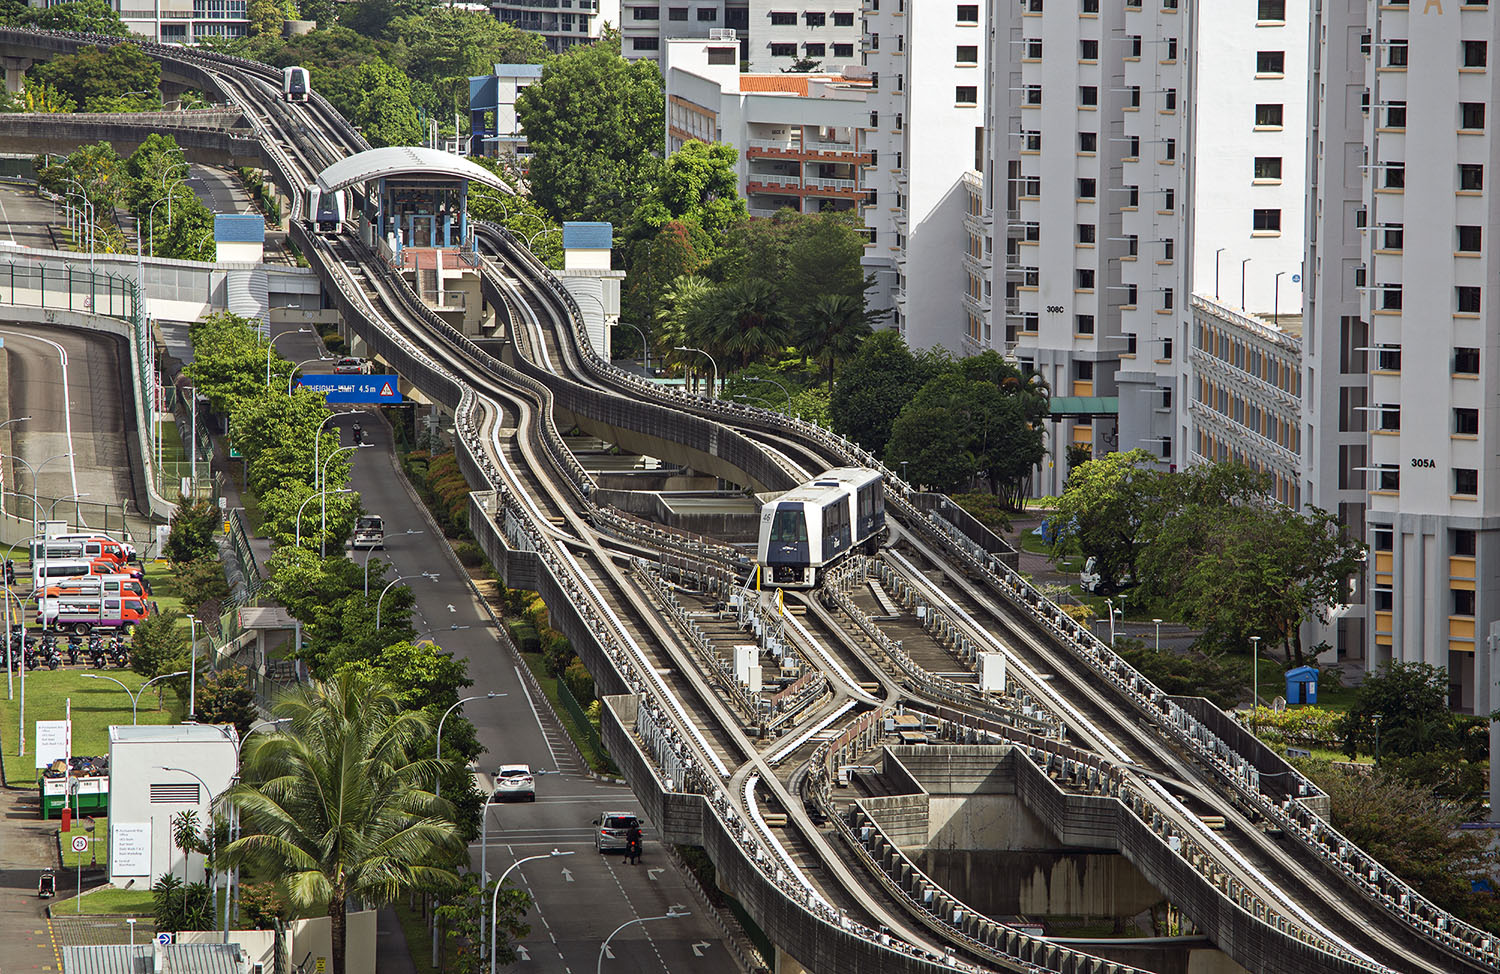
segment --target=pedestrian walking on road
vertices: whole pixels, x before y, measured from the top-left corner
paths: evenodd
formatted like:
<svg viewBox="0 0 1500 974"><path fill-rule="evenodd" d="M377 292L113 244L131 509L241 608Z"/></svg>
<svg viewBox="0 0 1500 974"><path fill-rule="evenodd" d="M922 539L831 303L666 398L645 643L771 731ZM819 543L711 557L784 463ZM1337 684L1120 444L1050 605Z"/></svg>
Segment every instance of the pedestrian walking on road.
<svg viewBox="0 0 1500 974"><path fill-rule="evenodd" d="M633 865L638 864L641 856L642 846L642 832L638 826L632 826L627 834L625 860Z"/></svg>

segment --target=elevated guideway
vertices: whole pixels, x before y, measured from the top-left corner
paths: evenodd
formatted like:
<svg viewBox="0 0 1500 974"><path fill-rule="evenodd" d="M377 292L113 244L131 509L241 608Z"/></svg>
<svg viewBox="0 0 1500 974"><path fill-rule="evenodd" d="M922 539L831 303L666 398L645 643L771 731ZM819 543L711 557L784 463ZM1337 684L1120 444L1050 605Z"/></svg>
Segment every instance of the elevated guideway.
<svg viewBox="0 0 1500 974"><path fill-rule="evenodd" d="M756 483L784 484L822 466L879 463L827 431L760 410L676 394L612 369L588 348L573 301L526 250L499 232L504 270L487 288L512 324L522 356L512 368L490 357L425 308L402 279L357 241L312 239L299 227L292 232L354 328L381 356L455 413L461 464L472 485L474 528L514 585L529 573L607 694L606 738L664 835L703 845L762 927L791 955L819 971L999 969L1071 972L1122 969L1077 949L1000 929L974 931L920 922L899 889L871 886L849 859L859 843L827 789L828 770L873 748L886 699L872 701L829 655L823 674L845 694L820 713L831 734L784 781L717 692L695 669L660 614L630 608L639 590L617 562L618 548L593 527L592 482L558 437L555 413L635 436L671 441ZM1223 719L1163 695L992 556L976 550L909 502L910 489L887 471L890 511L901 535L924 548L949 577L968 579L971 604L948 607L954 618L983 609L965 638L997 625L1048 663L1043 677L1084 689L1145 732L1103 731L1086 712L1066 715L1073 738L1104 753L987 724L973 714L954 713L946 725L955 739L981 732L1024 744L1029 758L1076 789L1122 808L1140 856L1160 859L1168 897L1186 903L1229 955L1258 970L1489 970L1497 967L1494 941L1423 901L1320 820L1317 791ZM278 72L214 53L145 46L164 61L186 60L244 110L282 187L299 187L334 161L366 147L324 103L290 106L278 100ZM1142 771L1169 754L1178 774L1230 813L1276 823L1289 836L1290 865L1302 886L1263 870L1242 849L1197 832ZM1329 929L1295 900L1323 894L1369 935L1361 941ZM820 829L799 799L806 792L832 815L833 832ZM939 699L914 678L900 689L918 709ZM764 802L788 817L787 832L767 823ZM809 855L822 865L820 877L809 876ZM1273 956L1293 959L1290 967L1267 966Z"/></svg>

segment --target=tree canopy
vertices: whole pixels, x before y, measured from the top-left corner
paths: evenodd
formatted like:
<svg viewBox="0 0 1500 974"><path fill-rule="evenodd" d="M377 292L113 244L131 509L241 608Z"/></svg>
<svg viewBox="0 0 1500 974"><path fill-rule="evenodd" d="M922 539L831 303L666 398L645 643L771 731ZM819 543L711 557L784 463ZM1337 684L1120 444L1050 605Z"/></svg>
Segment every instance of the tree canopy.
<svg viewBox="0 0 1500 974"><path fill-rule="evenodd" d="M649 195L661 162L659 156L664 128L664 98L661 77L653 60L627 61L620 53L617 40L574 46L545 64L541 80L525 88L515 107L533 154L529 178L537 202L557 220L605 220L620 228L626 226Z"/></svg>
<svg viewBox="0 0 1500 974"><path fill-rule="evenodd" d="M120 37L127 36L128 30L109 0L65 0L60 3L43 8L31 8L21 3L9 3L0 8L0 23L10 26L31 27L46 30L95 34Z"/></svg>
<svg viewBox="0 0 1500 974"><path fill-rule="evenodd" d="M159 102L160 65L137 45L120 43L105 47L86 47L71 55L59 55L47 61L34 64L27 73L37 81L62 93L87 112L108 110L108 105L124 93L142 92ZM74 0L51 10L60 10L84 1Z"/></svg>

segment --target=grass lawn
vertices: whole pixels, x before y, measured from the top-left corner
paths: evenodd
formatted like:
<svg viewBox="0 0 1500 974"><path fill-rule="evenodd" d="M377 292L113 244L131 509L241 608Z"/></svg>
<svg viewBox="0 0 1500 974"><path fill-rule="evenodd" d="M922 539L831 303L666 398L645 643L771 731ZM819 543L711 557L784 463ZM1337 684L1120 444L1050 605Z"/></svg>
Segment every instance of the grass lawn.
<svg viewBox="0 0 1500 974"><path fill-rule="evenodd" d="M1040 536L1029 529L1012 534L1009 540L1026 552L1051 557L1051 546ZM1085 562L1083 556L1071 555L1054 562L1055 569L1060 572L1076 573L1081 571Z"/></svg>
<svg viewBox="0 0 1500 974"><path fill-rule="evenodd" d="M108 821L106 816L95 816L95 830L90 834L76 818L72 822L73 832L61 834L61 862L66 869L73 869L80 864L87 869L95 861L101 867L108 865ZM80 854L72 851L70 844L71 838L78 835L86 835L94 840L90 850Z"/></svg>
<svg viewBox="0 0 1500 974"><path fill-rule="evenodd" d="M542 654L523 651L522 655L537 680L564 728L578 747L580 752L593 770L600 773L615 773L614 765L607 757L594 749L584 732L577 725L572 715L560 702L557 691L558 680L547 673Z"/></svg>
<svg viewBox="0 0 1500 974"><path fill-rule="evenodd" d="M440 970L432 966L431 934L417 909L412 908L404 898L393 905L406 939L407 945L416 974L441 974Z"/></svg>
<svg viewBox="0 0 1500 974"><path fill-rule="evenodd" d="M26 709L28 752L24 757L17 755L15 737L8 732L5 742L4 767L7 782L13 787L36 788L36 771L30 748L34 743L34 720L63 720L67 711L66 701L72 699L74 755L103 755L108 753L108 725L131 722L130 700L121 688L108 680L85 678L88 671L69 669L50 670L38 669L26 673ZM154 686L140 699L139 720L141 724L164 724L180 722L184 706L170 689L164 693L165 710L157 710ZM9 700L0 695L0 725L8 729L16 725L21 684L16 680L17 700ZM135 691L146 679L128 670L111 669L107 674Z"/></svg>
<svg viewBox="0 0 1500 974"><path fill-rule="evenodd" d="M146 568L147 579L152 588L151 599L156 602L160 611L184 610L178 582L169 562L163 560L150 563Z"/></svg>
<svg viewBox="0 0 1500 974"><path fill-rule="evenodd" d="M55 902L52 907L54 915L73 914L77 911L85 914L103 915L144 916L149 917L153 915L152 895L150 889L131 889L127 890L110 888L97 890L83 895L80 911L77 897Z"/></svg>

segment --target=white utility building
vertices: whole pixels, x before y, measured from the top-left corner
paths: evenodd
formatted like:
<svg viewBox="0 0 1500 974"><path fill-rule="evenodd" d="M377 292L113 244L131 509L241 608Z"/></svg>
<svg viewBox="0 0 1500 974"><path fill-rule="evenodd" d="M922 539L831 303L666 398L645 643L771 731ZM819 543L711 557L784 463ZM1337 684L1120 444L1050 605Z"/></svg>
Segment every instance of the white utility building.
<svg viewBox="0 0 1500 974"><path fill-rule="evenodd" d="M239 737L233 725L182 724L178 725L118 725L109 727L111 783L109 826L109 882L116 887L148 888L167 871L183 875L183 854L172 843L172 819L182 812L195 811L201 828L209 824L211 801L228 788L237 771ZM186 866L189 883L204 879L204 856L192 853Z"/></svg>

